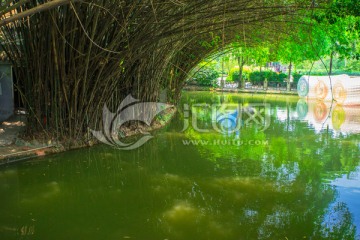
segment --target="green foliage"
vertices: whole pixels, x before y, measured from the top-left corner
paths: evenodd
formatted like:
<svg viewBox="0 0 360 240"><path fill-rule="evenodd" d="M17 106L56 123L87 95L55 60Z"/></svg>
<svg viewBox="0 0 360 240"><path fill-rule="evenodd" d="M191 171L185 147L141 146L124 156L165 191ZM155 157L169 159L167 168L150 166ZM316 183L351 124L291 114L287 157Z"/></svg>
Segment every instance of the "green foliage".
<svg viewBox="0 0 360 240"><path fill-rule="evenodd" d="M315 72L328 72L331 64L333 74L345 73L350 74L360 70L360 65L358 61L360 58L360 1L356 0L330 0L328 8L318 9L310 16L304 16L302 20L304 24L293 27L285 34L279 34L276 41L264 41L260 37L259 39L254 36L252 44L244 43L242 34L236 35L235 39L222 54L217 56L221 56L221 61L218 59L218 73L221 66L228 75L226 80L230 82L239 81L240 78L238 66L243 65L246 67L263 67L267 62L274 61L282 62L282 65L293 65L292 71L293 81L296 85L301 75L308 73L311 68L311 75ZM246 72L244 69L242 77L245 81L250 81L256 84L262 84L266 77L269 82L284 82L287 78L288 72L279 74L272 72ZM219 46L220 42L219 37L210 31L208 40L205 45L209 47ZM301 69L302 74L295 73Z"/></svg>
<svg viewBox="0 0 360 240"><path fill-rule="evenodd" d="M264 81L266 77L266 76L265 72L262 72L257 71L250 73L250 81L253 83L260 83Z"/></svg>
<svg viewBox="0 0 360 240"><path fill-rule="evenodd" d="M209 41L203 40L202 39L199 43L203 48L207 49L211 49L217 46L221 43L221 37L217 35L213 35L215 34L213 32L209 32Z"/></svg>
<svg viewBox="0 0 360 240"><path fill-rule="evenodd" d="M326 21L330 23L331 24L335 24L341 18L346 18L350 16L360 16L360 2L357 0L334 0L332 4L331 4L329 8L327 8L325 12L321 12L314 15L314 19L318 22L320 23Z"/></svg>
<svg viewBox="0 0 360 240"><path fill-rule="evenodd" d="M351 61L347 66L345 69L349 71L353 71L352 72L355 70L356 71L360 71L360 61Z"/></svg>
<svg viewBox="0 0 360 240"><path fill-rule="evenodd" d="M243 74L243 79L246 81L250 80L249 79L249 77L252 71L250 69L246 68L243 69L243 72L242 76Z"/></svg>
<svg viewBox="0 0 360 240"><path fill-rule="evenodd" d="M287 77L287 75L283 73L278 73L270 71L265 71L261 72L259 71L255 71L251 73L250 74L250 81L253 83L258 84L258 83L262 84L265 80L265 78L270 82L284 82Z"/></svg>
<svg viewBox="0 0 360 240"><path fill-rule="evenodd" d="M272 72L272 74L269 78L268 76L268 81L273 81L282 82L286 81L287 75L288 74L282 73L279 74Z"/></svg>
<svg viewBox="0 0 360 240"><path fill-rule="evenodd" d="M188 81L193 84L195 84L201 86L208 86L208 87L217 85L216 84L216 79L220 76L220 72L217 67L218 62L214 60L209 60L209 59L202 61L192 72L192 76Z"/></svg>
<svg viewBox="0 0 360 240"><path fill-rule="evenodd" d="M237 81L239 81L240 77L239 79L239 68L235 67L236 68L232 68L229 73L227 77L226 81L232 82Z"/></svg>
<svg viewBox="0 0 360 240"><path fill-rule="evenodd" d="M213 86L216 84L216 80L220 75L215 69L211 68L203 67L197 72L195 74L193 78L194 81L200 86Z"/></svg>
<svg viewBox="0 0 360 240"><path fill-rule="evenodd" d="M294 84L295 82L296 86L299 80L303 74L298 73L294 73L293 75L292 73Z"/></svg>
<svg viewBox="0 0 360 240"><path fill-rule="evenodd" d="M360 52L357 46L359 42L360 28L360 2L357 0L333 0L329 7L322 11L318 11L314 14L313 18L316 22L315 27L318 31L322 31L326 34L326 39L322 39L328 44L328 50L333 52L337 54L343 58L349 58L360 59Z"/></svg>

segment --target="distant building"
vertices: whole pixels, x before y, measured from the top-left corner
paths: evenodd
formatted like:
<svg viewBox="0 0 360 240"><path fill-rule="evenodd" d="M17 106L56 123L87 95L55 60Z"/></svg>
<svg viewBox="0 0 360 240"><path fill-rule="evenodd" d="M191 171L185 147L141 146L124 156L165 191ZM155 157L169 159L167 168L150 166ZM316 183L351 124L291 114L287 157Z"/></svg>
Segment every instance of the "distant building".
<svg viewBox="0 0 360 240"><path fill-rule="evenodd" d="M271 69L272 71L280 73L280 72L285 73L288 71L288 67L283 65L279 62L271 62L267 63L267 68Z"/></svg>

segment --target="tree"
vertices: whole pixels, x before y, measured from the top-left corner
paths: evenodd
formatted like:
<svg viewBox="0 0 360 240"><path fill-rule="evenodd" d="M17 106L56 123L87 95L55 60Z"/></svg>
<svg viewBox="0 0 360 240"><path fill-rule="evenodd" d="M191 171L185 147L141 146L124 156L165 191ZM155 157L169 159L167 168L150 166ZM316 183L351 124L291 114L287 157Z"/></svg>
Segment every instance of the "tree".
<svg viewBox="0 0 360 240"><path fill-rule="evenodd" d="M16 76L24 87L21 95L29 111L29 129L36 131L47 129L52 132L55 138L73 139L81 141L89 136L89 128L98 130L101 126L102 109L105 104L115 110L117 104L130 94L142 101L157 101L162 90L168 90L168 100L176 103L180 98L182 89L190 71L205 58L213 54L236 40L236 34L242 31L248 47L252 40L273 38L273 29L282 29L298 12L303 10L306 1L265 1L259 0L249 1L245 0L237 1L206 0L192 1L167 1L153 0L141 1L95 0L78 2L70 6L54 7L70 2L65 0L46 1L33 0L29 1L17 0L12 1L6 0L6 4L1 5L6 11L14 3L26 3L9 12L11 18L6 19L3 13L3 24L14 21L1 29L2 47L14 65ZM205 48L198 43L212 41ZM34 12L42 12L28 17ZM46 124L41 120L46 116Z"/></svg>
<svg viewBox="0 0 360 240"><path fill-rule="evenodd" d="M16 21L30 16L36 13L41 13L39 12L47 11L60 6L71 3L70 2L70 1L75 2L79 0L52 0L52 1L40 4L37 6L25 11L18 13L16 13L16 8L20 7L25 4L29 2L31 0L23 0L16 3L12 4L13 0L9 0L11 1L7 1L0 7L1 15L2 17L7 15L11 15L1 20L0 21L0 27L4 26L8 24Z"/></svg>
<svg viewBox="0 0 360 240"><path fill-rule="evenodd" d="M262 43L263 44L255 44L251 46L246 46L246 44L241 44L240 39L231 44L232 50L232 54L236 59L237 63L239 67L239 83L238 87L242 90L245 86L245 80L243 77L243 70L245 65L256 65L261 66L259 67L264 66L269 59L269 48Z"/></svg>
<svg viewBox="0 0 360 240"><path fill-rule="evenodd" d="M292 75L293 66L298 63L302 62L305 60L316 60L327 54L328 45L326 39L325 34L320 27L316 26L312 26L310 22L304 23L305 24L293 26L296 30L287 35L281 37L274 47L275 51L275 57L279 60L288 64L287 90L290 91L290 79Z"/></svg>
<svg viewBox="0 0 360 240"><path fill-rule="evenodd" d="M313 17L316 21L316 27L322 29L325 33L329 43L328 55L330 56L329 71L329 75L331 75L333 71L333 60L336 55L344 59L349 59L351 58L360 59L360 52L357 46L359 44L360 28L360 2L356 0L334 0L330 6L324 11L318 11Z"/></svg>

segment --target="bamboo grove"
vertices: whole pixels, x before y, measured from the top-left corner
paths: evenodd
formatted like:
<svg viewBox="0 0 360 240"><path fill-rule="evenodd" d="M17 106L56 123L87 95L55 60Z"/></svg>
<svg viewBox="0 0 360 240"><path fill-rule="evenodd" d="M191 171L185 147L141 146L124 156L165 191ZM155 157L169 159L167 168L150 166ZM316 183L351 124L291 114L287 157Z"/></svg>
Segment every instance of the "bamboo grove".
<svg viewBox="0 0 360 240"><path fill-rule="evenodd" d="M180 96L182 87L189 73L202 59L235 41L247 42L276 39L281 32L285 32L301 21L302 12L314 7L319 7L319 3L308 1L285 0L281 1L262 0L164 0L91 0L71 2L68 4L18 20L1 28L2 46L14 65L17 81L16 85L29 112L29 130L38 132L43 131L57 139L71 139L79 142L86 138L89 128L100 129L103 105L106 104L114 109L128 93L143 101L157 101L161 91L166 90L169 102L176 103ZM31 0L16 8L16 13L24 12L47 1Z"/></svg>

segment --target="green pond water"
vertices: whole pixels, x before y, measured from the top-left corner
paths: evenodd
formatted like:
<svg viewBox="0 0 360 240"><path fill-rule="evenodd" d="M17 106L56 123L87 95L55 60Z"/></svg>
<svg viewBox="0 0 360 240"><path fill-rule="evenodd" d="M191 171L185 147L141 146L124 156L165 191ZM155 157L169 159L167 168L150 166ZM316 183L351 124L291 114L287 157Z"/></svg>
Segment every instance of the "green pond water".
<svg viewBox="0 0 360 240"><path fill-rule="evenodd" d="M307 102L296 97L266 96L185 92L178 108L178 114L167 127L153 134L154 138L138 149L128 151L118 150L106 145L98 145L91 148L72 151L0 168L0 239L47 239L141 239L148 240L197 239L358 239L360 231L360 108L348 106L343 107L321 102Z"/></svg>

